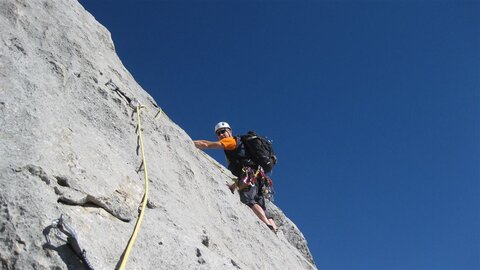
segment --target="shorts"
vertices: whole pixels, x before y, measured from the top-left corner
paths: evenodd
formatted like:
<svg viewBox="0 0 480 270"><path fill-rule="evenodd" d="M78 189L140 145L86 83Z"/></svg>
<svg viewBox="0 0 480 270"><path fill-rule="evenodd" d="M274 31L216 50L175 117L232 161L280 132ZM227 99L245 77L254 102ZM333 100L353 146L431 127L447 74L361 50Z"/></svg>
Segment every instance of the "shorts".
<svg viewBox="0 0 480 270"><path fill-rule="evenodd" d="M270 212L266 209L264 196L262 194L257 185L255 185L248 188L242 189L244 190L239 191L240 197L240 201L245 204L251 207L255 204L257 204L261 206L264 211L267 218L269 219L273 218Z"/></svg>

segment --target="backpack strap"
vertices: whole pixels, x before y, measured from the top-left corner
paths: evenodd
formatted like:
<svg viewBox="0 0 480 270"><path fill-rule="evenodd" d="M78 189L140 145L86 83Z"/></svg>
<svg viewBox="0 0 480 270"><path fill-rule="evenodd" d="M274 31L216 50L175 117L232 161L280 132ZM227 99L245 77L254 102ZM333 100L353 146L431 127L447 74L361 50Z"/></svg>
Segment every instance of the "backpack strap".
<svg viewBox="0 0 480 270"><path fill-rule="evenodd" d="M234 175L238 177L241 175L243 167L248 166L250 167L255 165L253 161L251 160L250 156L247 152L245 145L241 137L235 137L237 144L236 148L233 150L224 150L228 163L228 168L232 173Z"/></svg>

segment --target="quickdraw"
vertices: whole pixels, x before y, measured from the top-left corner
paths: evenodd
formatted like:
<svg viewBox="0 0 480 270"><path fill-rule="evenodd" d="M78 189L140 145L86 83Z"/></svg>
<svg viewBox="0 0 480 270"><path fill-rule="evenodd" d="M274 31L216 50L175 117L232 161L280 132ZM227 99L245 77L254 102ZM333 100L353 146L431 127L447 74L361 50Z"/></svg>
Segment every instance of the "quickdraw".
<svg viewBox="0 0 480 270"><path fill-rule="evenodd" d="M256 179L260 179L261 183L262 193L265 198L273 202L274 198L274 194L273 183L272 179L267 175L261 166L258 166L257 172L255 173Z"/></svg>
<svg viewBox="0 0 480 270"><path fill-rule="evenodd" d="M94 269L92 265L88 260L86 254L86 250L81 248L79 242L77 234L75 230L71 226L67 224L62 214L59 218L53 221L51 225L47 227L44 231L44 235L46 239L47 243L50 248L54 247L50 238L50 233L52 228L55 236L68 244L74 252L81 260L84 264L88 270L92 270Z"/></svg>

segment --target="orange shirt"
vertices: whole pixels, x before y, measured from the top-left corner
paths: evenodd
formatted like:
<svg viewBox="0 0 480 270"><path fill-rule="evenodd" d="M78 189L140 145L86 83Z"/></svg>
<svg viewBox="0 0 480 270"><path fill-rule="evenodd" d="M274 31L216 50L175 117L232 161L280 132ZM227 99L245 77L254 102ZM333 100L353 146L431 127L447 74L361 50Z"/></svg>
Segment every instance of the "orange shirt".
<svg viewBox="0 0 480 270"><path fill-rule="evenodd" d="M225 150L234 150L236 147L237 146L236 139L235 137L230 137L222 139L221 138L220 142L223 146Z"/></svg>

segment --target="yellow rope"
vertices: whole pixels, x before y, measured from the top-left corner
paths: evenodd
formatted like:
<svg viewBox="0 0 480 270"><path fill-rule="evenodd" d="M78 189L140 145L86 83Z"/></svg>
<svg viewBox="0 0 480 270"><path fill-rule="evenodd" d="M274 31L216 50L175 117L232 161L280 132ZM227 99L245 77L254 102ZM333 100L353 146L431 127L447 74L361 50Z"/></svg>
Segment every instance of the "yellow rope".
<svg viewBox="0 0 480 270"><path fill-rule="evenodd" d="M121 270L125 269L126 263L128 259L129 255L138 233L140 226L142 222L148 198L148 176L147 167L142 136L142 131L140 117L140 109L144 107L140 105L136 107L138 126L138 130L139 142L141 147L142 161L144 171L145 185L145 191L143 199L141 211L134 230L132 235L130 239L124 255L119 269Z"/></svg>

